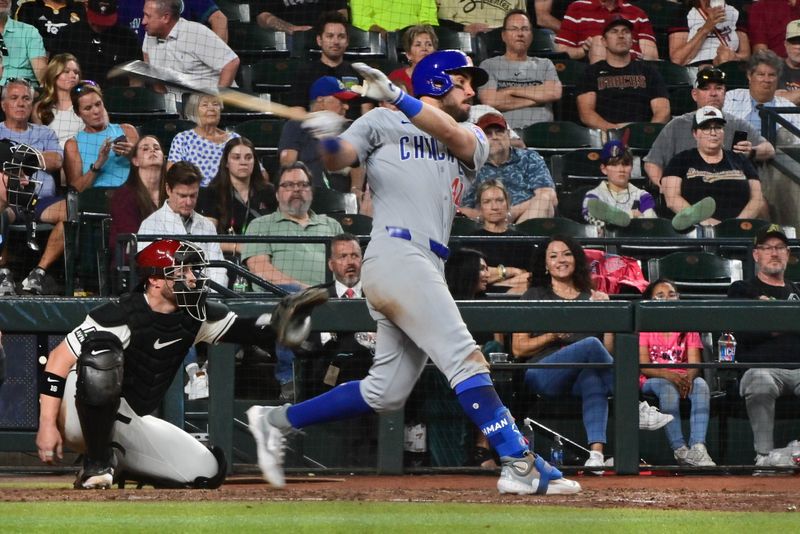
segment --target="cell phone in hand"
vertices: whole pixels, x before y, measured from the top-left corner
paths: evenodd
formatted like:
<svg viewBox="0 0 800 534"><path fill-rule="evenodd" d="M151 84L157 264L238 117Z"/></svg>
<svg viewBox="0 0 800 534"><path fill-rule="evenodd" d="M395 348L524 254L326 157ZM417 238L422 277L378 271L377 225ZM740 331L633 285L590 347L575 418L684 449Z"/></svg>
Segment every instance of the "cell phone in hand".
<svg viewBox="0 0 800 534"><path fill-rule="evenodd" d="M120 136L112 140L112 144L116 144L118 143L127 141L127 137L124 135L120 135Z"/></svg>
<svg viewBox="0 0 800 534"><path fill-rule="evenodd" d="M731 146L731 151L739 142L746 141L748 137L748 133L745 131L736 130L734 134Z"/></svg>
<svg viewBox="0 0 800 534"><path fill-rule="evenodd" d="M709 5L712 8L716 8L723 7L725 4L725 0L710 0Z"/></svg>

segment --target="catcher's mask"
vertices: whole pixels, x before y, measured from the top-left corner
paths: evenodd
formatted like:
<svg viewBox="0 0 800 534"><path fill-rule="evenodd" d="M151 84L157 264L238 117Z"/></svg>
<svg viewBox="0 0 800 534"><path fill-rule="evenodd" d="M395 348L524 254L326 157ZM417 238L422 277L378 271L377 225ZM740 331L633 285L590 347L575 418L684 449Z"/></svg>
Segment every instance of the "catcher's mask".
<svg viewBox="0 0 800 534"><path fill-rule="evenodd" d="M208 264L202 249L192 242L162 239L152 243L140 251L135 257L141 278L156 277L174 281L172 290L175 295L178 307L186 310L190 316L202 322L206 319L205 303L207 294L206 283L208 279L206 272Z"/></svg>
<svg viewBox="0 0 800 534"><path fill-rule="evenodd" d="M44 157L40 151L28 145L11 141L3 138L0 142L0 164L2 164L2 171L5 176L8 204L25 211L31 209L35 203L37 190L42 182L33 178L36 172L45 169Z"/></svg>

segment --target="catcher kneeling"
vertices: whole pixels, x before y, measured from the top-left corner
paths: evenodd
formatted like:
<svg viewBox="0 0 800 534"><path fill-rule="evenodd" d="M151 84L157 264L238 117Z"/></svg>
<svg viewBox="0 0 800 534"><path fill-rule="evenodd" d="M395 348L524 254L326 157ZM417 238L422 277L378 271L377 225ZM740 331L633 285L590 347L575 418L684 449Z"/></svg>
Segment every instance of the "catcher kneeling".
<svg viewBox="0 0 800 534"><path fill-rule="evenodd" d="M310 314L314 306L327 300L327 290L314 288L284 298L272 315L264 314L256 318L240 318L222 303L206 302L207 292L205 270L207 263L202 249L191 242L159 239L140 251L136 259L143 283L138 290L95 309L52 351L45 368L40 395L40 422L36 440L39 458L47 464L61 460L63 444L83 454L84 461L75 481L75 488L109 488L115 480L133 480L161 487L214 488L222 484L226 473L226 462L220 448L209 449L181 429L150 415L161 403L189 348L199 342L216 343L224 342L268 346L277 339L286 345L299 345L310 332Z"/></svg>

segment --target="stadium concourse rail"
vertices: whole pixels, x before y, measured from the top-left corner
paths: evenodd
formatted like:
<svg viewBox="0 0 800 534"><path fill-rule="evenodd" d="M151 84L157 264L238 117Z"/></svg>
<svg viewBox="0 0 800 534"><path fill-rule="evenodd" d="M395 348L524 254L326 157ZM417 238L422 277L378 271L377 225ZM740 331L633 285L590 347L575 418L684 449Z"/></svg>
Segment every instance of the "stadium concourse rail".
<svg viewBox="0 0 800 534"><path fill-rule="evenodd" d="M616 332L614 431L616 436L638 436L638 331L721 331L800 331L800 304L793 302L746 301L712 299L707 300L656 302L611 301L601 302L531 302L508 300L458 302L468 328L476 332L501 332L530 331L533 325L540 331L583 332L590 324L592 331ZM4 334L64 334L80 322L89 308L102 303L105 299L83 298L8 298L0 300L0 327ZM234 426L244 424L234 419L234 346L221 344L210 351L211 379L210 385L212 402L208 404L209 439L232 457ZM321 331L371 331L375 326L363 301L330 301L316 310L313 317L314 328ZM378 473L393 474L403 473L403 415L402 411L381 416L377 468ZM617 440L615 447L615 469L620 474L635 474L639 472L639 439ZM24 431L0 431L0 451L34 451L35 428ZM256 314L272 308L278 299L240 299L226 300L233 311L243 314ZM699 365L706 367L746 368L747 364L727 364L707 363ZM9 358L26 357L30 365L37 366L37 358L30 355L9 354ZM494 368L519 368L521 364L504 364Z"/></svg>

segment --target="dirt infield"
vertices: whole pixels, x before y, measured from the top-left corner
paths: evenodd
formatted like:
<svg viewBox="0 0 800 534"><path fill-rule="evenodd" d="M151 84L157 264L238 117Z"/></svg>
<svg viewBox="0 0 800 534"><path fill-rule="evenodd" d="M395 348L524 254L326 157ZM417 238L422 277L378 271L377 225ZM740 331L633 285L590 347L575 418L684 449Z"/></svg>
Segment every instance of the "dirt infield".
<svg viewBox="0 0 800 534"><path fill-rule="evenodd" d="M631 476L575 477L585 490L576 496L528 496L524 497L499 495L495 489L496 477L486 475L343 476L339 477L301 476L289 477L286 489L278 490L271 488L254 476L232 476L219 490L156 490L151 488L96 491L71 490L72 476L14 476L0 476L0 502L61 501L308 501L326 500L406 502L445 502L568 505L582 507L627 507L694 510L796 512L800 506L800 476L753 477L749 476Z"/></svg>

